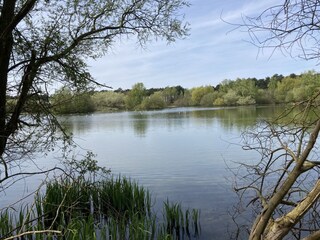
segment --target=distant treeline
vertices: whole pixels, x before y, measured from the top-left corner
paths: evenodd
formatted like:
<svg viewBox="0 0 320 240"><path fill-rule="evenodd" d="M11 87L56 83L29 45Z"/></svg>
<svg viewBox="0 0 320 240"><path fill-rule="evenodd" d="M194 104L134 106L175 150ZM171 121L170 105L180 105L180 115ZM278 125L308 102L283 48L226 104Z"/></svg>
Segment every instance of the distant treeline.
<svg viewBox="0 0 320 240"><path fill-rule="evenodd" d="M137 83L129 90L124 90L120 89L113 91L78 91L76 92L64 87L57 91L49 98L50 104L56 113L84 113L96 111L125 110L141 110L160 109L168 107L197 106L207 107L220 106L231 106L242 105L265 104L294 103L303 101L316 94L320 89L320 74L313 71L310 71L299 75L293 74L286 76L276 74L271 77L267 77L263 79L249 78L245 78L233 80L225 80L216 86L201 86L190 89L186 89L180 86L146 89L143 83Z"/></svg>

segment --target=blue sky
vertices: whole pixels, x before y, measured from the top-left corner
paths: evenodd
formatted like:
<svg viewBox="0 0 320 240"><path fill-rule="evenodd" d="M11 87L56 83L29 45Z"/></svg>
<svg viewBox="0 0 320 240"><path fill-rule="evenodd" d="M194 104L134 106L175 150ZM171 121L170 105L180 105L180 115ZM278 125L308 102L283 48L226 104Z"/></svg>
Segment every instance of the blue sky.
<svg viewBox="0 0 320 240"><path fill-rule="evenodd" d="M126 89L138 82L143 82L147 88L173 86L180 85L186 88L204 85L211 85L215 86L225 79L231 79L251 77L262 78L276 73L286 75L293 73L300 73L310 70L317 70L316 61L308 61L283 55L280 51L272 54L270 50L259 51L257 47L248 42L250 39L247 32L236 30L231 26L222 21L220 15L228 22L240 23L242 15L254 16L269 7L280 3L276 0L263 0L259 1L249 0L190 0L191 6L183 11L191 27L190 36L183 40L179 40L169 45L162 41L153 42L147 45L147 49L141 49L132 41L126 41L115 44L108 54L98 60L89 62L91 72L96 80L115 89L120 88Z"/></svg>

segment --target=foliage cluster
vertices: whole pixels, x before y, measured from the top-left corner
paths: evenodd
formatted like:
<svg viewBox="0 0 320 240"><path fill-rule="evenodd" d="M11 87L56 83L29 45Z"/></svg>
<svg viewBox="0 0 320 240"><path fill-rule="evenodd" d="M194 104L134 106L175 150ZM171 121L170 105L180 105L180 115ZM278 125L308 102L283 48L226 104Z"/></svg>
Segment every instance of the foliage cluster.
<svg viewBox="0 0 320 240"><path fill-rule="evenodd" d="M153 89L146 89L143 83L134 84L131 90L125 90L119 89L115 91L104 91L87 93L74 93L63 88L56 92L51 98L51 102L56 112L61 113L80 113L96 111L125 110L140 110L161 109L167 107L178 106L200 106L204 107L248 105L259 104L297 103L306 100L320 89L320 75L314 71L310 71L299 75L291 74L288 76L284 76L276 74L271 77L267 77L263 79L250 78L231 80L225 80L215 87L211 86L202 86L189 89L185 89L180 86Z"/></svg>
<svg viewBox="0 0 320 240"><path fill-rule="evenodd" d="M93 112L95 108L90 92L73 92L67 88L63 87L54 94L51 98L52 105L53 111L63 114L74 113L84 113Z"/></svg>

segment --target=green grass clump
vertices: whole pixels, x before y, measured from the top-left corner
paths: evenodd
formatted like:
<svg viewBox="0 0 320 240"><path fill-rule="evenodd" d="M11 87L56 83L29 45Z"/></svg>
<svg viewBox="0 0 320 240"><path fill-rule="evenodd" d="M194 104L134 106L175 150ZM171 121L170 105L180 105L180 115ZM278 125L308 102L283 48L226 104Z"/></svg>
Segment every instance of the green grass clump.
<svg viewBox="0 0 320 240"><path fill-rule="evenodd" d="M112 179L109 181L105 181L101 182L98 186L100 195L100 204L102 213L107 216L111 215L116 218L127 218L129 219L134 216L137 217L144 217L151 214L151 198L149 192L142 187L138 186L138 184L129 180L125 178L118 178L116 179Z"/></svg>
<svg viewBox="0 0 320 240"><path fill-rule="evenodd" d="M192 209L191 214L189 209L183 211L180 203L171 203L167 200L164 204L164 208L163 215L166 228L162 233L168 234L175 237L175 239L186 239L184 238L190 239L192 236L198 238L200 234L200 230L199 217L200 215L199 210ZM190 235L192 231L193 235Z"/></svg>
<svg viewBox="0 0 320 240"><path fill-rule="evenodd" d="M123 177L105 179L104 181L92 183L81 178L75 179L68 178L56 180L47 184L45 194L35 196L35 204L30 207L26 206L16 213L8 209L0 213L0 239L28 232L30 232L20 239L45 240L52 239L56 240L61 239L100 239L98 240L121 239L146 240L151 239L195 239L199 238L200 229L199 224L199 212L196 210L182 210L181 204L173 204L168 201L164 203L163 221L159 220L158 216L152 210L152 200L149 191L139 185L135 182Z"/></svg>
<svg viewBox="0 0 320 240"><path fill-rule="evenodd" d="M67 178L68 179L61 179L61 180L48 183L45 196L42 198L37 198L36 201L38 204L42 204L43 208L44 216L44 223L46 227L57 227L60 223L67 224L69 223L71 219L77 218L88 217L90 213L90 197L94 190L94 186L92 186L86 181L80 179L73 181Z"/></svg>

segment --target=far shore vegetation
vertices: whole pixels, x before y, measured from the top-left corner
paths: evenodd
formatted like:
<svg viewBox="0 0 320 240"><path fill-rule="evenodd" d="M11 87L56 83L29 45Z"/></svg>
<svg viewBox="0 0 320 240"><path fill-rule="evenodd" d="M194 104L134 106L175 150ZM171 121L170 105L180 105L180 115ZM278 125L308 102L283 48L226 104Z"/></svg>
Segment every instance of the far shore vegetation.
<svg viewBox="0 0 320 240"><path fill-rule="evenodd" d="M47 98L54 111L59 114L86 113L94 112L98 111L102 112L128 110L148 110L161 109L169 107L185 107L196 106L203 107L226 106L237 106L261 104L277 104L300 103L316 93L320 88L320 74L314 71L309 71L299 75L293 74L286 76L276 74L272 76L261 79L253 78L239 78L235 80L225 80L216 86L201 86L188 89L178 86L159 88L153 88L147 89L143 83L137 83L130 89L104 90L98 91L90 89L83 91L78 91L67 87L63 87Z"/></svg>
<svg viewBox="0 0 320 240"><path fill-rule="evenodd" d="M206 107L229 106L261 105L270 104L290 104L301 103L318 92L320 88L320 73L313 71L309 71L298 75L292 74L286 76L275 74L272 76L261 79L253 78L240 78L233 80L224 80L216 86L209 85L196 87L189 89L178 86L159 88L153 88L147 89L143 83L137 83L133 85L131 89L103 90L98 91L90 88L83 90L73 89L66 86L62 87L50 96L43 94L42 99L30 98L26 111L37 111L37 107L39 100L48 104L55 113L60 114L90 113L95 112L125 111L124 110L134 111L164 109L170 107ZM7 109L9 111L13 110L16 100L15 96L8 96Z"/></svg>

